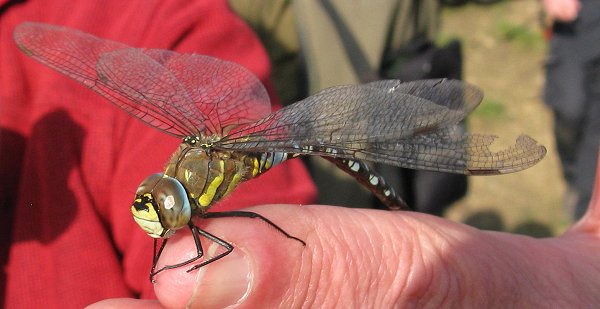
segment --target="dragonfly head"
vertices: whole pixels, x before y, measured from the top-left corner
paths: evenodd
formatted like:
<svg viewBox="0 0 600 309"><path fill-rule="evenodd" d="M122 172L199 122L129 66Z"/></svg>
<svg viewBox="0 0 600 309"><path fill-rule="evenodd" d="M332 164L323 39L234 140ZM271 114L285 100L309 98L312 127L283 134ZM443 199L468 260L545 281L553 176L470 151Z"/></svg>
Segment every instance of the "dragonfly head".
<svg viewBox="0 0 600 309"><path fill-rule="evenodd" d="M183 186L177 179L161 174L153 174L144 180L138 188L134 202L131 208L132 215L137 224L150 236L154 238L167 238L173 235L175 231L187 225L191 218L191 208L186 191Z"/></svg>

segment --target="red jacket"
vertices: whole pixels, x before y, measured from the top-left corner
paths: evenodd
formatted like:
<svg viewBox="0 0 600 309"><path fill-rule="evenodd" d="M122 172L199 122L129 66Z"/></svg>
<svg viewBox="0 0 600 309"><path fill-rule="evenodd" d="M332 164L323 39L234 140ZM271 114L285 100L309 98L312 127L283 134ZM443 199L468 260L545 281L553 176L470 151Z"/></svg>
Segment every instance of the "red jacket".
<svg viewBox="0 0 600 309"><path fill-rule="evenodd" d="M137 47L159 48L210 55L242 64L266 82L269 74L268 58L250 29L229 10L225 1L153 0L127 1L13 1L0 1L0 202L3 210L0 219L1 259L4 269L0 282L6 307L25 308L80 307L102 299L116 297L153 297L153 291L148 279L152 250L152 241L134 222L129 211L137 186L148 175L160 171L180 141L143 124L85 87L28 58L17 49L12 39L14 26L24 21L38 21L67 26ZM256 179L243 184L229 197L212 209L219 211L265 203L311 203L315 195L315 189L300 160L291 160Z"/></svg>

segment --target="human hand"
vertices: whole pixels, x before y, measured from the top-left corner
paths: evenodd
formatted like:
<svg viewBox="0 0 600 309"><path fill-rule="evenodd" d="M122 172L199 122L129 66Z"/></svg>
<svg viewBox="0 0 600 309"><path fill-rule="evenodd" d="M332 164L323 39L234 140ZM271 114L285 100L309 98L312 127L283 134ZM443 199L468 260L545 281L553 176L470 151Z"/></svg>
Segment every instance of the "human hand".
<svg viewBox="0 0 600 309"><path fill-rule="evenodd" d="M581 4L579 0L544 0L543 2L544 8L547 14L551 19L566 22L574 21L577 18L579 10L581 9Z"/></svg>
<svg viewBox="0 0 600 309"><path fill-rule="evenodd" d="M244 218L230 218L205 221L202 227L214 234L233 243L236 248L230 255L195 272L187 273L185 267L161 273L156 278L155 290L159 301L114 299L93 304L93 308L118 308L157 307L180 308L188 305L192 308L220 308L235 304L242 308L351 307L501 307L600 307L600 269L598 262L600 254L600 191L597 183L596 192L585 217L560 237L540 239L506 233L483 231L436 217L418 213L351 209L327 206L305 206L273 205L256 207L251 210L265 214L291 234L307 241L306 247L283 236L262 221ZM194 255L194 246L190 235L176 235L167 247L162 258L165 263L184 260Z"/></svg>

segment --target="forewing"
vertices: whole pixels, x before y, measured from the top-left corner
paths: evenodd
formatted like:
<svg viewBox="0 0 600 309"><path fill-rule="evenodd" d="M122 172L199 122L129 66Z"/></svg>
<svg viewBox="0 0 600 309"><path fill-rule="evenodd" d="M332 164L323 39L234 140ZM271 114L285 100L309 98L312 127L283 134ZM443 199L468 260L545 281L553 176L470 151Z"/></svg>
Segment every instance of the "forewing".
<svg viewBox="0 0 600 309"><path fill-rule="evenodd" d="M401 83L397 81L383 81L356 86L340 86L327 89L315 95L272 114L254 124L239 129L215 145L225 149L252 151L283 151L293 153L329 156L377 162L410 168L471 174L493 174L517 171L532 165L544 156L546 150L528 137L520 137L516 145L500 152L492 152L489 147L495 138L491 136L471 135L461 133L456 124L481 102L482 94L477 88L459 81L436 80Z"/></svg>
<svg viewBox="0 0 600 309"><path fill-rule="evenodd" d="M421 80L405 82L397 80L382 80L369 83L366 86L377 88L387 91L393 91L410 95L421 98L455 111L460 112L461 119L465 117L474 109L478 106L483 98L483 93L478 87L459 80L437 79L430 79L428 80Z"/></svg>
<svg viewBox="0 0 600 309"><path fill-rule="evenodd" d="M311 145L315 146L323 144L338 145L357 142L370 142L374 143L411 137L417 134L436 131L440 128L457 123L466 116L465 110L459 107L475 105L481 100L481 96L471 95L465 96L466 83L455 81L438 81L437 86L445 89L425 98L405 93L399 90L414 89L425 89L427 86L399 88L396 81L383 81L368 84L339 86L326 89L310 97L282 109L253 124L235 129L218 144L226 148L243 149ZM442 104L441 101L454 102ZM450 108L445 105L458 107Z"/></svg>
<svg viewBox="0 0 600 309"><path fill-rule="evenodd" d="M118 42L98 38L92 35L70 28L38 23L27 22L16 26L14 33L14 39L18 46L25 54L58 71L74 79L100 94L135 117L152 126L178 137L182 137L198 131L191 129L195 126L180 119L174 122L174 117L165 113L160 107L161 102L153 102L134 92L129 86L117 80L112 80L106 71L98 71L98 66L102 66L102 61L106 64L107 60L101 60L111 54L117 54L125 50L136 50L126 45ZM138 67L151 66L156 62L149 57L141 57L133 61ZM137 72L127 72L133 75Z"/></svg>
<svg viewBox="0 0 600 309"><path fill-rule="evenodd" d="M176 130L176 135L180 137L191 135L196 136L205 131L204 116L196 108L193 101L174 75L162 65L146 55L145 50L130 48L106 53L101 56L96 67L99 81L104 85L128 98L128 102L121 107L133 115L153 126L168 131Z"/></svg>
<svg viewBox="0 0 600 309"><path fill-rule="evenodd" d="M215 134L222 135L232 128L244 124L254 122L271 113L271 106L269 96L261 81L252 73L242 66L235 63L203 55L189 54L179 54L171 51L154 49L143 51L171 72L181 87L185 89L188 96L196 104L194 110L199 113L198 117L205 117L205 124L208 132Z"/></svg>
<svg viewBox="0 0 600 309"><path fill-rule="evenodd" d="M98 38L86 33L68 28L36 23L25 23L16 27L14 36L18 46L28 55L94 90L134 116L154 127L176 136L223 134L232 127L255 121L270 113L270 104L268 96L261 82L249 71L237 64L202 55L183 55L171 51L154 49L148 50L132 48L124 44Z"/></svg>

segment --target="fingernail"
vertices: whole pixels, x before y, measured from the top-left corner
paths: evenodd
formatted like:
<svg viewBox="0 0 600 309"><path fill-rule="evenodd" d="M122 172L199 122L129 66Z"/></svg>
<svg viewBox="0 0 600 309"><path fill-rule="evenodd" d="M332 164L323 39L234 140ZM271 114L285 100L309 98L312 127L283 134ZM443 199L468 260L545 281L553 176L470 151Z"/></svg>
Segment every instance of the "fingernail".
<svg viewBox="0 0 600 309"><path fill-rule="evenodd" d="M197 287L192 298L195 302L189 307L210 308L222 308L240 303L245 299L251 288L252 276L250 261L248 256L240 248L235 248L230 254L217 261L199 269L197 280ZM212 256L215 250L222 248L220 245L212 244L207 251L208 256Z"/></svg>

